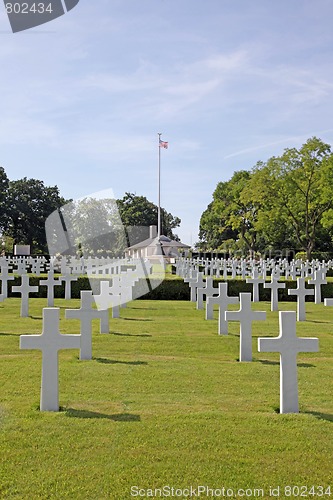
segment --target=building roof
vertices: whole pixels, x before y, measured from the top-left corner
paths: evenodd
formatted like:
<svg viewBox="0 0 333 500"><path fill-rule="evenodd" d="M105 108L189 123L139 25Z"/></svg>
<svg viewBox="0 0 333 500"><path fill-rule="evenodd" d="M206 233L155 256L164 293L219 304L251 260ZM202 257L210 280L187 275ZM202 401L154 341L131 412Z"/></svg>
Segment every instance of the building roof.
<svg viewBox="0 0 333 500"><path fill-rule="evenodd" d="M181 242L175 240L171 240L171 239L161 234L160 239L160 243L162 247L171 247L186 248L190 248L190 246ZM145 240L127 248L126 250L132 250L149 247L150 246L155 246L156 242L158 241L158 237L154 237L156 238L149 238Z"/></svg>

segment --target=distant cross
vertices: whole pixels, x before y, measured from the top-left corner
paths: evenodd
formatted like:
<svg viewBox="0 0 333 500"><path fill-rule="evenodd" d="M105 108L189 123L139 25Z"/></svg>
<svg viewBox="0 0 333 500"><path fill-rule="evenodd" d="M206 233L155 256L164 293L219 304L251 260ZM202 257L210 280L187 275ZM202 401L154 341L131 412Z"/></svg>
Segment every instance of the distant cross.
<svg viewBox="0 0 333 500"><path fill-rule="evenodd" d="M265 280L261 278L259 278L259 274L257 270L254 267L252 274L252 278L248 278L246 279L246 283L252 283L253 287L253 302L259 302L259 284L265 283Z"/></svg>
<svg viewBox="0 0 333 500"><path fill-rule="evenodd" d="M77 281L77 278L73 276L69 273L66 273L62 275L58 278L63 282L65 282L65 300L70 300L71 298L71 282L73 281Z"/></svg>
<svg viewBox="0 0 333 500"><path fill-rule="evenodd" d="M297 369L297 354L300 352L317 352L319 349L319 342L318 338L302 338L296 336L296 312L286 311L288 312L279 312L279 336L274 338L258 338L258 348L259 352L276 352L280 353L280 413L299 413L298 394Z"/></svg>
<svg viewBox="0 0 333 500"><path fill-rule="evenodd" d="M135 272L136 271L128 271L120 274L120 284L122 289L120 294L121 296L121 307L126 307L127 303L133 300L133 288L135 284L139 279Z"/></svg>
<svg viewBox="0 0 333 500"><path fill-rule="evenodd" d="M47 286L47 291L48 307L53 307L54 303L54 287L56 286L60 286L63 284L62 283L59 279L55 279L54 276L54 272L52 271L48 271L47 276L48 274L48 278L45 280L40 280L39 283L40 286Z"/></svg>
<svg viewBox="0 0 333 500"><path fill-rule="evenodd" d="M251 306L251 293L240 293L240 309L237 311L225 311L225 317L226 321L238 321L240 324L240 355L239 359L241 362L252 361L252 321L262 321L266 320L266 313L261 311L252 311Z"/></svg>
<svg viewBox="0 0 333 500"><path fill-rule="evenodd" d="M228 324L225 318L225 312L227 311L228 305L233 304L238 304L238 297L229 297L227 293L228 283L219 283L219 295L216 297L208 297L207 301L209 308L212 303L218 306L219 313L218 326L218 335L228 335Z"/></svg>
<svg viewBox="0 0 333 500"><path fill-rule="evenodd" d="M310 285L314 285L315 295L315 304L321 304L321 285L327 284L327 280L324 278L324 274L323 271L315 271L314 274L314 278L309 280L308 282Z"/></svg>
<svg viewBox="0 0 333 500"><path fill-rule="evenodd" d="M190 272L190 276L185 278L184 281L186 283L195 283L197 279L198 275L198 271L195 269L191 269ZM191 301L194 302L196 301L196 288L192 287L190 288L191 292Z"/></svg>
<svg viewBox="0 0 333 500"><path fill-rule="evenodd" d="M297 321L305 321L306 319L305 297L308 295L314 295L314 289L306 289L305 286L305 278L303 278L299 277L298 279L297 277L297 288L295 289L289 289L288 292L289 295L296 295L297 297Z"/></svg>
<svg viewBox="0 0 333 500"><path fill-rule="evenodd" d="M94 295L94 299L97 306L98 310L103 310L107 309L112 308L112 318L119 318L120 314L119 309L121 301L121 297L118 293L117 295L112 293L112 287L110 287L109 281L100 281L100 294Z"/></svg>
<svg viewBox="0 0 333 500"><path fill-rule="evenodd" d="M211 296L215 296L218 295L218 289L214 287L213 279L212 277L208 277L207 276L206 281L202 287L198 287L197 290L197 304L196 309L200 310L204 308L203 303L203 297L206 296L206 298Z"/></svg>
<svg viewBox="0 0 333 500"><path fill-rule="evenodd" d="M333 298L325 298L324 301L324 305L327 306L333 306Z"/></svg>
<svg viewBox="0 0 333 500"><path fill-rule="evenodd" d="M16 267L15 274L17 274L21 276L22 274L26 274L29 266L29 264L25 258L21 259L18 259L16 262Z"/></svg>
<svg viewBox="0 0 333 500"><path fill-rule="evenodd" d="M29 315L29 294L32 293L37 293L40 287L36 286L30 286L29 283L29 277L26 273L21 276L21 285L12 287L12 292L15 293L19 293L21 296L21 309L20 316L23 317L28 317Z"/></svg>
<svg viewBox="0 0 333 500"><path fill-rule="evenodd" d="M42 371L41 386L40 411L59 411L58 368L58 351L64 349L80 349L80 335L62 335L59 331L59 326L60 308L43 308L43 329L41 335L20 335L20 349L37 349L42 351Z"/></svg>
<svg viewBox="0 0 333 500"><path fill-rule="evenodd" d="M189 282L189 286L191 290L191 299L189 299L193 302L196 302L197 298L197 288L198 288L203 286L205 282L203 277L203 273L202 272L198 272L196 279L192 282L193 281Z"/></svg>
<svg viewBox="0 0 333 500"><path fill-rule="evenodd" d="M267 288L271 290L271 311L277 311L278 309L278 290L280 289L284 289L286 285L284 284L286 283L279 283L277 279L273 276L275 275L273 273L271 276L271 282L269 283L264 283L264 288Z"/></svg>
<svg viewBox="0 0 333 500"><path fill-rule="evenodd" d="M42 259L38 258L37 259L33 259L31 266L31 272L36 275L41 275L44 271L44 262Z"/></svg>
<svg viewBox="0 0 333 500"><path fill-rule="evenodd" d="M2 295L3 299L6 299L8 296L8 281L14 280L14 276L9 274L8 271L8 267L3 266L1 269L0 279L2 283Z"/></svg>
<svg viewBox="0 0 333 500"><path fill-rule="evenodd" d="M92 291L81 291L81 305L80 309L65 309L65 315L66 319L79 319L81 326L80 331L81 335L80 356L81 360L92 360L92 319L101 319L100 311L96 310L92 306L94 302Z"/></svg>

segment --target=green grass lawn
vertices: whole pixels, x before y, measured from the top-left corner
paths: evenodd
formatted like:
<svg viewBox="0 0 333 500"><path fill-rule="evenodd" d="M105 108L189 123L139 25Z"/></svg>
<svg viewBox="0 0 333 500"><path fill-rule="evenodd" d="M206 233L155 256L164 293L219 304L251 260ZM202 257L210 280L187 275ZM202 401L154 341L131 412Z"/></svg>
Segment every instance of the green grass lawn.
<svg viewBox="0 0 333 500"><path fill-rule="evenodd" d="M94 321L93 361L78 361L78 350L60 352L60 413L38 411L41 368L40 351L19 351L19 334L41 333L42 308L46 306L46 299L30 299L30 318L19 318L20 299L12 298L0 305L0 382L1 467L0 498L35 499L39 498L108 499L130 499L132 485L148 490L168 486L180 489L204 485L214 489L225 487L230 489L263 488L265 498L270 498L269 488L281 486L280 498L288 498L283 486L331 486L333 495L332 461L333 455L333 377L333 308L307 303L307 322L297 324L297 335L319 337L320 353L300 353L298 360L300 415L279 415L279 355L257 352L257 336L278 336L278 313L271 313L267 302L255 304L255 310L267 310L267 321L253 323L253 363L239 363L239 323L230 323L230 335L217 336L217 320L204 321L204 311L196 311L194 303L171 301L134 301L121 311L121 318L110 321L110 335L99 335L98 323ZM55 302L61 309L61 333L79 333L79 321L64 319L64 308L78 307L79 300L69 302L60 299ZM281 303L280 310L296 310L296 303Z"/></svg>

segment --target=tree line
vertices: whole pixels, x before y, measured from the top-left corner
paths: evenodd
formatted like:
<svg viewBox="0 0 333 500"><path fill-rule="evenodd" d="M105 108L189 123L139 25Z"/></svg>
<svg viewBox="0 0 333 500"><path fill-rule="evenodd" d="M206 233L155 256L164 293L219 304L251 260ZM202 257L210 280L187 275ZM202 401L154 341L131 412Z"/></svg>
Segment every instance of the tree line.
<svg viewBox="0 0 333 500"><path fill-rule="evenodd" d="M116 200L95 200L90 197L77 201L66 199L61 195L57 186L46 186L43 181L25 177L19 180L9 180L4 168L0 166L0 230L3 248L7 253L12 253L14 244L23 244L30 245L32 254L48 254L48 248L45 227L45 222L52 213L56 212L61 214L63 222L67 217L72 246L69 250L74 251L81 247L81 241L91 241L86 246L90 253L108 256L119 256L126 246L132 245L150 236L148 226L157 224L158 207L145 197L126 192L123 198ZM161 223L163 234L172 238L179 239L173 230L180 225L181 220L161 208ZM123 229L120 240L114 241L115 233L114 229L115 213L117 221L121 224ZM98 232L105 235L109 232L112 236L103 240L99 239Z"/></svg>
<svg viewBox="0 0 333 500"><path fill-rule="evenodd" d="M265 255L287 249L291 252L304 252L309 260L315 252L333 252L333 156L330 145L314 137L309 139L299 148L286 148L282 155L269 158L266 162L260 161L250 170L243 170L235 172L230 180L218 183L213 195L213 199L201 216L200 223L198 249L202 251L218 251L232 254L253 255L257 254Z"/></svg>

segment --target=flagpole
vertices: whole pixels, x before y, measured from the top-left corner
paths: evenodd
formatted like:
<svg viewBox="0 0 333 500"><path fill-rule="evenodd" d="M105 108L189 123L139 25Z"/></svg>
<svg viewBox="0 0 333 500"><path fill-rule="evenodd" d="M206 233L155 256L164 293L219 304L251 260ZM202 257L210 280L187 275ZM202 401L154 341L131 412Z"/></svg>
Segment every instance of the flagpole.
<svg viewBox="0 0 333 500"><path fill-rule="evenodd" d="M161 209L160 205L161 191L161 155L160 138L162 134L158 132L158 232L157 230L158 236L158 241L160 241L161 231Z"/></svg>

